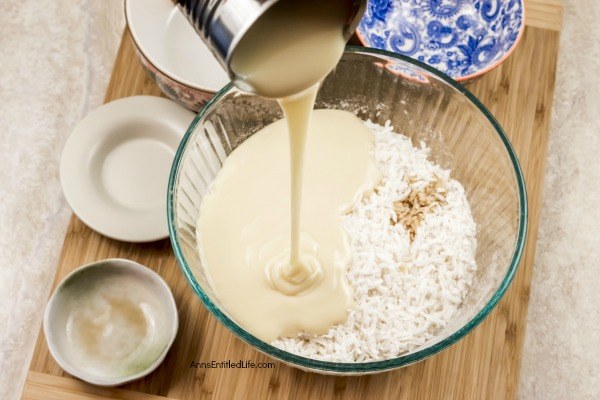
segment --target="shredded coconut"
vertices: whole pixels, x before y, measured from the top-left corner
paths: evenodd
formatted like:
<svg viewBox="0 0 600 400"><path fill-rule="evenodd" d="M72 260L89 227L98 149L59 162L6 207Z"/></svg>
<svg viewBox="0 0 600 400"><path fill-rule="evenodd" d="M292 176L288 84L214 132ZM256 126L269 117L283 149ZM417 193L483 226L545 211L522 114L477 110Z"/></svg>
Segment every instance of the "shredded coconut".
<svg viewBox="0 0 600 400"><path fill-rule="evenodd" d="M476 226L462 185L450 177L450 172L428 161L429 151L423 142L417 149L407 137L393 132L389 122L384 127L367 121L367 126L373 131L375 138L375 156L382 178L374 192L360 199L349 214L344 217L343 226L349 236L354 260L347 270L347 278L354 291L354 304L344 324L333 326L326 334L318 336L303 334L293 337L280 338L272 343L275 347L309 358L338 362L365 362L393 358L407 353L423 345L430 340L451 320L467 294L475 274Z"/></svg>

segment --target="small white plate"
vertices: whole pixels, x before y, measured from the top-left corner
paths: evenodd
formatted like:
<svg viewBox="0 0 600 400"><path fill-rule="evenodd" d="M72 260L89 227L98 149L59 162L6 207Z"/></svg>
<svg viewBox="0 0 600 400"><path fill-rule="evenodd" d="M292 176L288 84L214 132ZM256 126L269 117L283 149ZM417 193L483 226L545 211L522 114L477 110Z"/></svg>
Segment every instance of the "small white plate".
<svg viewBox="0 0 600 400"><path fill-rule="evenodd" d="M168 178L174 155L181 140L195 115L191 112L167 99L149 96L136 96L113 101L93 111L80 122L66 142L62 155L60 170L62 188L65 196L74 212L89 227L110 238L131 242L148 242L168 237L166 205Z"/></svg>

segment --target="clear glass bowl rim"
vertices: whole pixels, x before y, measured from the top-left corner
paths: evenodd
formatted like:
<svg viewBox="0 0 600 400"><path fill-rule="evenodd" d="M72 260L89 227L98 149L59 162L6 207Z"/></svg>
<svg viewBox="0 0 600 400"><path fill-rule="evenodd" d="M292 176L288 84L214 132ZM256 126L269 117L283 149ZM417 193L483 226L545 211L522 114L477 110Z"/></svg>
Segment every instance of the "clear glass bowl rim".
<svg viewBox="0 0 600 400"><path fill-rule="evenodd" d="M431 356L456 343L482 322L497 304L507 290L515 274L523 252L526 238L528 209L524 178L515 152L508 138L500 125L490 112L471 92L444 73L424 63L402 55L383 50L356 46L346 46L345 53L361 53L394 59L414 65L432 74L459 92L478 108L494 128L505 147L513 167L518 189L520 207L518 232L513 255L508 270L497 290L485 306L469 321L461 328L443 340L431 346L403 356L380 361L357 363L341 363L316 360L296 355L279 349L255 337L233 321L213 303L197 282L183 255L175 224L175 184L183 154L189 141L198 124L212 107L216 103L234 87L233 82L226 85L202 108L189 127L177 150L170 174L168 187L167 210L170 239L177 261L189 284L211 314L239 338L262 352L286 363L294 364L300 368L340 374L359 374L379 372L395 369L415 363Z"/></svg>

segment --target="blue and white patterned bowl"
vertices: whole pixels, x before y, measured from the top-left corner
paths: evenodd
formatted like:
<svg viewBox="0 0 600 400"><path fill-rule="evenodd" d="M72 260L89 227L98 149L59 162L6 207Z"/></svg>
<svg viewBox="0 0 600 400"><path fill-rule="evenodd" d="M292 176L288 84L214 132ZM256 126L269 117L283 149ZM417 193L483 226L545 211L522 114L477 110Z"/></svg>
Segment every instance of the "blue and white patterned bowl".
<svg viewBox="0 0 600 400"><path fill-rule="evenodd" d="M369 0L367 8L357 30L357 35L364 46L396 52L426 63L459 81L468 80L483 74L499 65L512 53L524 31L524 8L522 0Z"/></svg>

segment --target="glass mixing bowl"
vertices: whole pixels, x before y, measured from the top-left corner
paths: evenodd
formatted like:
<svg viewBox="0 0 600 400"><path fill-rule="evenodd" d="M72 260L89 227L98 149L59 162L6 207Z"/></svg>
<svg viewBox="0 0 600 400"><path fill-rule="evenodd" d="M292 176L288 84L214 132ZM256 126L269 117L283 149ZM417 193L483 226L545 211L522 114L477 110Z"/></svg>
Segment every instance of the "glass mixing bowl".
<svg viewBox="0 0 600 400"><path fill-rule="evenodd" d="M168 213L170 236L176 257L193 290L212 314L243 341L274 358L303 369L332 374L358 374L385 371L417 362L438 352L461 339L487 316L503 295L514 275L522 253L525 238L527 215L525 185L517 159L508 139L493 116L471 93L447 76L422 63L392 53L359 47L348 47L336 69L326 78L317 97L316 108L344 109L355 113L362 119L384 124L389 120L396 131L410 137L415 145L423 140L431 150L430 159L451 171L451 176L463 183L477 226L478 244L476 258L478 269L474 285L453 320L438 335L423 346L400 357L377 362L351 363L326 362L298 356L278 349L252 335L230 318L219 302L209 284L197 251L196 228L199 206L203 197L228 154L259 129L283 117L277 102L241 92L231 84L222 89L201 111L189 128L177 152L169 180Z"/></svg>

